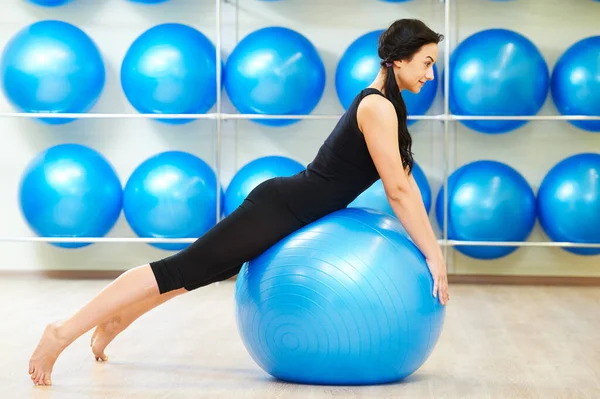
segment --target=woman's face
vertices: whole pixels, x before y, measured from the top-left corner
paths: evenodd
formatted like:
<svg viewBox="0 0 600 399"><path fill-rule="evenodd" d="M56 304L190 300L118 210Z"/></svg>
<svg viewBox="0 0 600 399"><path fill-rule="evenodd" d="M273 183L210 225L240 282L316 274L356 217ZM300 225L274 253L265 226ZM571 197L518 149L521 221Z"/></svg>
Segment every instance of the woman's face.
<svg viewBox="0 0 600 399"><path fill-rule="evenodd" d="M405 60L394 62L394 69L397 82L400 90L407 90L414 93L419 93L421 89L426 82L434 79L433 65L437 61L438 53L438 44L432 43L423 46L416 52L410 61Z"/></svg>

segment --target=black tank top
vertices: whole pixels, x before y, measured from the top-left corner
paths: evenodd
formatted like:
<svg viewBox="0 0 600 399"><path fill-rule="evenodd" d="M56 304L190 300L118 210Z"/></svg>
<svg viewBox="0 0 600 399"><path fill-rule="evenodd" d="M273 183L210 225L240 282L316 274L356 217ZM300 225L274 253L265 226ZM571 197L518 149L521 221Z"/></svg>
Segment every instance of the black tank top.
<svg viewBox="0 0 600 399"><path fill-rule="evenodd" d="M365 88L357 95L347 110L339 120L333 130L323 143L313 161L302 171L294 176L276 178L278 190L290 209L302 222L309 223L329 213L344 208L366 189L379 179L379 175L368 150L365 139L358 126L357 117L357 109L361 100L368 95L373 94L383 95L380 91L372 88Z"/></svg>

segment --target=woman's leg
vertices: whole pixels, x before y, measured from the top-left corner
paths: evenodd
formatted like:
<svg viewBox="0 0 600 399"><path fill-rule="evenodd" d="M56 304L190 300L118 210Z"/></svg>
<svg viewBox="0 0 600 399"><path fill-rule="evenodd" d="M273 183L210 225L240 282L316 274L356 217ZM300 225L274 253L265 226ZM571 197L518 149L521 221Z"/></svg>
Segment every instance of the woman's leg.
<svg viewBox="0 0 600 399"><path fill-rule="evenodd" d="M29 372L35 384L51 385L51 374L55 361L63 350L80 336L95 326L123 311L128 307L143 301L156 301L160 295L185 287L188 291L218 281L217 277L236 275L243 263L259 255L275 243L304 224L291 214L275 190L271 182L267 181L258 186L235 212L220 222L195 242L177 254L159 261L132 269L124 273L100 292L96 297L68 319L52 323L46 327L42 337L30 360Z"/></svg>
<svg viewBox="0 0 600 399"><path fill-rule="evenodd" d="M97 361L107 361L108 359L104 351L116 336L123 331L136 320L144 314L158 306L177 296L200 287L192 286L175 290L163 294L158 297L151 298L132 305L105 321L97 327L91 339L90 345L93 353ZM235 270L229 270L221 275L216 276L213 280L207 283L225 280L236 275ZM201 284L206 286L206 283Z"/></svg>
<svg viewBox="0 0 600 399"><path fill-rule="evenodd" d="M107 346L113 341L116 336L130 326L136 320L144 314L162 304L173 298L189 291L183 288L170 292L135 303L98 325L92 336L90 344L93 353L96 360L106 362L108 359L104 351Z"/></svg>
<svg viewBox="0 0 600 399"><path fill-rule="evenodd" d="M160 295L156 279L150 265L143 265L127 271L120 276L101 291L93 300L89 302L68 319L59 321L49 324L46 328L38 345L32 355L29 364L29 372L34 383L42 385L51 385L51 374L55 361L63 350L80 336L112 315L135 303L145 300L158 297Z"/></svg>

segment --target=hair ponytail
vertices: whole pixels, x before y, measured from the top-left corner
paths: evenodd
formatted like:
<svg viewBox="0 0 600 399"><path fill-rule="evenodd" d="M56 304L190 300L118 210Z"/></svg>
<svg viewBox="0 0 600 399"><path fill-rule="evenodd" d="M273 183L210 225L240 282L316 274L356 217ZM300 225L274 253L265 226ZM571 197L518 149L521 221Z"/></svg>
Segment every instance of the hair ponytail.
<svg viewBox="0 0 600 399"><path fill-rule="evenodd" d="M382 63L387 69L387 74L385 84L385 96L393 105L396 111L398 122L398 135L400 147L399 149L404 168L411 172L414 164L412 149L412 138L407 127L407 109L398 86L394 75L392 63L383 61Z"/></svg>

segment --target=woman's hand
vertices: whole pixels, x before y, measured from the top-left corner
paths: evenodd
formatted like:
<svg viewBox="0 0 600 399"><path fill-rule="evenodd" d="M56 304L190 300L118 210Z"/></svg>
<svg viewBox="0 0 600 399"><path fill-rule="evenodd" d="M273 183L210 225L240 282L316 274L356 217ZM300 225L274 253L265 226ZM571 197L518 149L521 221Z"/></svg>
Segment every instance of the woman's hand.
<svg viewBox="0 0 600 399"><path fill-rule="evenodd" d="M426 259L429 268L434 281L433 296L439 298L439 300L442 305L446 305L449 302L447 273L446 266L443 259L437 260Z"/></svg>

